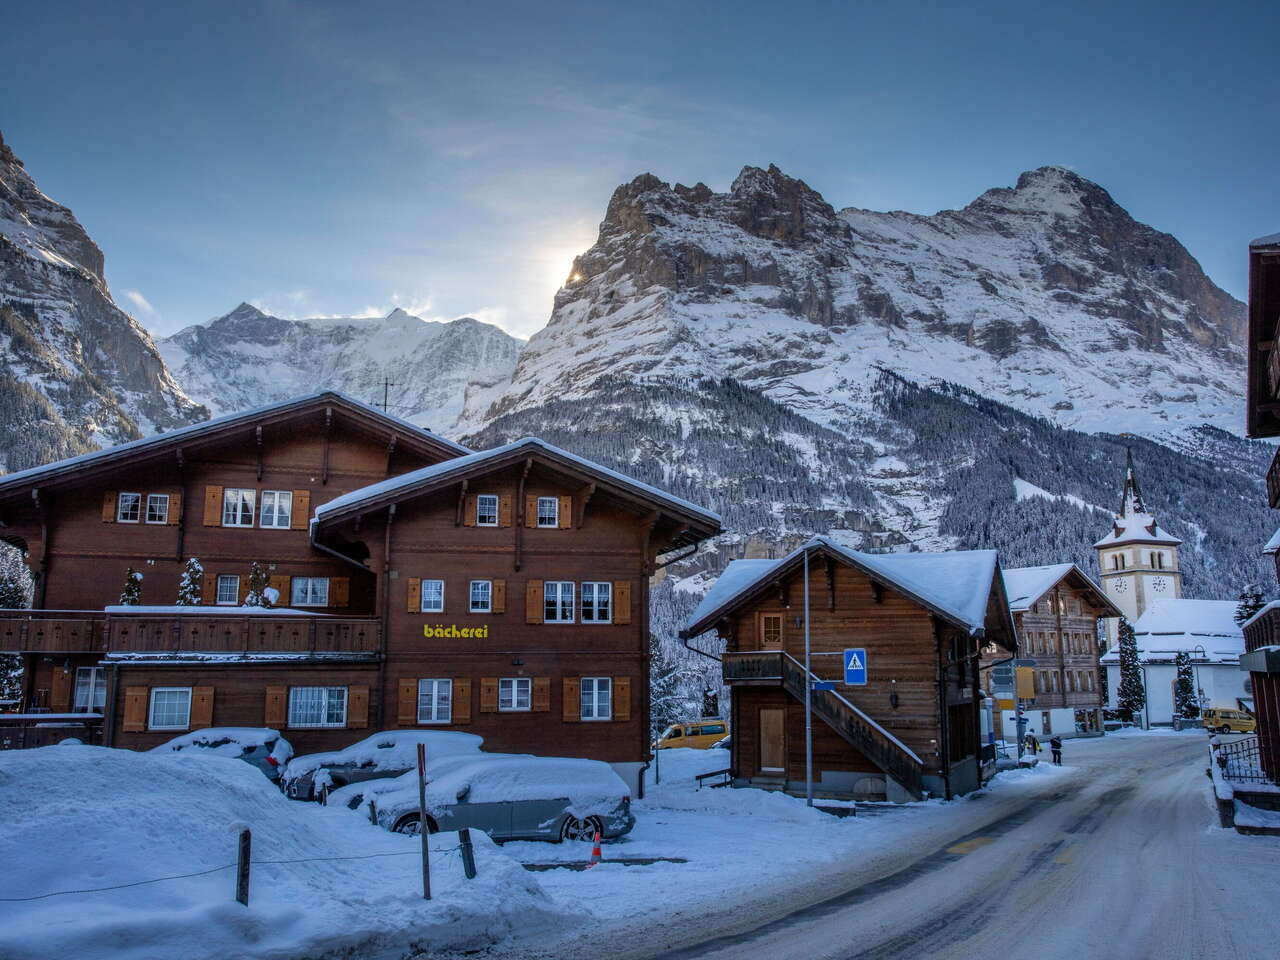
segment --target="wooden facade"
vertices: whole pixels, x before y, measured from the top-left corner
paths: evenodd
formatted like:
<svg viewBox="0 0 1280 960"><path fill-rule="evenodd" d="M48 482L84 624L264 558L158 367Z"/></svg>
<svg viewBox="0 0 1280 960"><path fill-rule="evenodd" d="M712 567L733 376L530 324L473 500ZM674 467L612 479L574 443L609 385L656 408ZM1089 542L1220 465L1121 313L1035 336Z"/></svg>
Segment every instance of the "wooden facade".
<svg viewBox="0 0 1280 960"><path fill-rule="evenodd" d="M582 756L639 766L647 759L648 583L660 554L718 533L715 516L532 440L505 456L478 455L336 394L324 394L0 480L0 536L24 549L38 579L38 611L0 611L0 648L24 652L24 711L33 716L77 712L105 716L102 743L148 748L177 734L167 691L178 690L187 729L208 726L277 726L300 752L336 748L382 728L430 726L481 734L488 749ZM174 604L184 562L196 556L204 566L202 605L186 611L147 608ZM287 613L241 608L253 562L261 564ZM142 608L115 608L129 567L142 572ZM564 585L567 600L545 617L546 583ZM167 511L146 515L151 495L164 493ZM387 492L387 480L412 480Z"/></svg>
<svg viewBox="0 0 1280 960"><path fill-rule="evenodd" d="M992 553L983 596L988 596L984 623L975 629L878 570L860 567L857 555L820 541L780 562L765 577L687 627L688 638L712 628L723 644L723 674L732 691L732 771L735 782L802 791L805 782L803 588L805 555L809 563L811 680L835 682L835 690L812 690L814 782L818 795L903 799L929 794L949 796L977 788L980 776L978 665L982 643L1014 646L1013 631ZM844 685L842 650L865 648L869 675L865 686Z"/></svg>

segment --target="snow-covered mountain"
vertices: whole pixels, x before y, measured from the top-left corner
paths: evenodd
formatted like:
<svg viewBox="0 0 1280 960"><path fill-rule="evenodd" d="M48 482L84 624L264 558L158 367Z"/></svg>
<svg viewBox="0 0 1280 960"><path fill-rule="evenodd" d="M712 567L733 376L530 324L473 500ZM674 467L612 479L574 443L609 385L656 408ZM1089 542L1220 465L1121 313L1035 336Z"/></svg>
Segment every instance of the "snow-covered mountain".
<svg viewBox="0 0 1280 960"><path fill-rule="evenodd" d="M208 413L185 395L169 374L148 332L114 303L103 276L103 254L69 210L42 193L13 151L0 139L0 472L12 471L203 419Z"/></svg>
<svg viewBox="0 0 1280 960"><path fill-rule="evenodd" d="M468 318L445 322L425 321L398 308L386 317L289 320L269 315L244 302L230 313L158 341L159 352L186 391L218 413L231 412L329 387L340 389L368 402L382 404L385 389L390 412L443 433L451 432L466 402L481 405L491 401L495 385L506 386L523 342L497 327Z"/></svg>

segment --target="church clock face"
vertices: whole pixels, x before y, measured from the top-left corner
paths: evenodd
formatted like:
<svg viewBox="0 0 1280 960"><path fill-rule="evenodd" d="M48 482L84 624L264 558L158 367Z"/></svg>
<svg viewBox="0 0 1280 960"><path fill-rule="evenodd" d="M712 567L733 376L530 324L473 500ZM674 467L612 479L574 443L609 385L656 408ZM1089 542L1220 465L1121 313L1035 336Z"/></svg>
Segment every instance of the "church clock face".
<svg viewBox="0 0 1280 960"><path fill-rule="evenodd" d="M1167 578L1163 577L1156 577L1151 580L1153 590L1159 593L1163 593L1167 591L1169 586L1169 582Z"/></svg>
<svg viewBox="0 0 1280 960"><path fill-rule="evenodd" d="M1126 580L1120 579L1113 581L1112 586L1113 592L1120 594L1126 593L1128 584Z"/></svg>

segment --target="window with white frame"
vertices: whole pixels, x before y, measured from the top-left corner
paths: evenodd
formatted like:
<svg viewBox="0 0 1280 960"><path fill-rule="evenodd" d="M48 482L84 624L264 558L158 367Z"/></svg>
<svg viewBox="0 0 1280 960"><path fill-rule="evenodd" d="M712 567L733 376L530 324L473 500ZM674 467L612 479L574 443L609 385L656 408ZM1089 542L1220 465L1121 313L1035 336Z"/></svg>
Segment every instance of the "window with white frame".
<svg viewBox="0 0 1280 960"><path fill-rule="evenodd" d="M557 497L538 497L536 504L536 523L538 527L558 527L559 523L559 501Z"/></svg>
<svg viewBox="0 0 1280 960"><path fill-rule="evenodd" d="M290 727L343 727L346 723L347 701L347 687L291 687L289 694L289 714L288 721Z"/></svg>
<svg viewBox="0 0 1280 960"><path fill-rule="evenodd" d="M329 579L317 577L293 577L291 581L291 592L290 605L295 607L310 606L327 606L329 593Z"/></svg>
<svg viewBox="0 0 1280 960"><path fill-rule="evenodd" d="M191 687L157 687L151 689L148 728L152 730L188 730L190 719Z"/></svg>
<svg viewBox="0 0 1280 960"><path fill-rule="evenodd" d="M216 594L215 601L217 605L239 605L239 597L240 577L236 575L218 575L216 582Z"/></svg>
<svg viewBox="0 0 1280 960"><path fill-rule="evenodd" d="M264 490L262 494L260 517L260 526L264 528L287 529L291 528L292 500L292 491Z"/></svg>
<svg viewBox="0 0 1280 960"><path fill-rule="evenodd" d="M81 667L77 668L73 711L78 712L101 712L105 705L105 669L98 667Z"/></svg>
<svg viewBox="0 0 1280 960"><path fill-rule="evenodd" d="M581 589L582 623L611 623L612 608L611 599L612 582L582 582Z"/></svg>
<svg viewBox="0 0 1280 960"><path fill-rule="evenodd" d="M575 585L573 581L545 581L544 586L544 621L551 623L569 623L574 621L574 599Z"/></svg>
<svg viewBox="0 0 1280 960"><path fill-rule="evenodd" d="M444 611L444 581L440 579L422 579L420 585L421 589L420 598L420 607L422 613L439 613Z"/></svg>
<svg viewBox="0 0 1280 960"><path fill-rule="evenodd" d="M502 678L499 682L499 710L503 712L530 711L531 685L531 678L522 677L520 678Z"/></svg>
<svg viewBox="0 0 1280 960"><path fill-rule="evenodd" d="M582 720L611 720L611 691L612 679L607 677L585 677L580 679L580 716Z"/></svg>
<svg viewBox="0 0 1280 960"><path fill-rule="evenodd" d="M224 488L222 527L252 527L254 523L254 512L256 491L251 488Z"/></svg>
<svg viewBox="0 0 1280 960"><path fill-rule="evenodd" d="M492 611L492 580L471 580L470 585L469 613L486 613Z"/></svg>
<svg viewBox="0 0 1280 960"><path fill-rule="evenodd" d="M487 494L479 494L476 501L476 525L481 526L497 526L499 521L499 499L497 495Z"/></svg>
<svg viewBox="0 0 1280 960"><path fill-rule="evenodd" d="M148 494L147 499L145 521L149 524L167 524L169 515L169 494Z"/></svg>
<svg viewBox="0 0 1280 960"><path fill-rule="evenodd" d="M141 510L141 494L129 492L120 492L117 499L117 522L124 523L139 523Z"/></svg>
<svg viewBox="0 0 1280 960"><path fill-rule="evenodd" d="M417 722L421 724L436 723L451 723L452 679L420 679L418 683L418 697Z"/></svg>

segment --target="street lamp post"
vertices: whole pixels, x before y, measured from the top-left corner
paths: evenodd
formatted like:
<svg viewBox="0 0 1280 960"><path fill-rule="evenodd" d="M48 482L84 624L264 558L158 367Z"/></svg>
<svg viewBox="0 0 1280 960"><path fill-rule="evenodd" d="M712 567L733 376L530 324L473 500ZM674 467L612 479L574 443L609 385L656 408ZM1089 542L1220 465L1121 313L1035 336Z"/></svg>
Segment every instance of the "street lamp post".
<svg viewBox="0 0 1280 960"><path fill-rule="evenodd" d="M1193 666L1196 688L1196 699L1202 721L1205 707L1205 696L1203 688L1199 681L1199 674L1198 672L1199 662L1195 662ZM1203 661L1207 660L1207 653L1205 649L1202 645L1197 644L1193 648L1192 653L1196 656L1198 661Z"/></svg>

